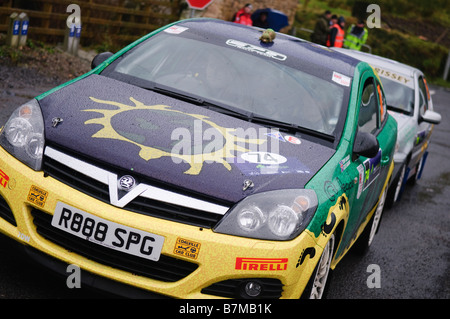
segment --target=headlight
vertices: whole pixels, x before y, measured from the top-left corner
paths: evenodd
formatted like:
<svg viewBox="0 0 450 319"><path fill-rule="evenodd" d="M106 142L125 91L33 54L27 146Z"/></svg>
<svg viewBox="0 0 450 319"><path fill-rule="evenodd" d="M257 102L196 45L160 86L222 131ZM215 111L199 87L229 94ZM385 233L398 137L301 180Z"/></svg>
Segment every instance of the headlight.
<svg viewBox="0 0 450 319"><path fill-rule="evenodd" d="M317 197L313 190L302 189L300 190L283 190L266 192L252 195L244 199L228 212L214 229L215 232L239 236L262 239L273 240L289 240L295 238L304 230L311 220L317 208Z"/></svg>
<svg viewBox="0 0 450 319"><path fill-rule="evenodd" d="M36 170L40 170L42 161L42 157L44 146L44 124L40 108L38 102L34 99L15 110L5 125L0 136L0 145L19 160L32 168Z"/></svg>

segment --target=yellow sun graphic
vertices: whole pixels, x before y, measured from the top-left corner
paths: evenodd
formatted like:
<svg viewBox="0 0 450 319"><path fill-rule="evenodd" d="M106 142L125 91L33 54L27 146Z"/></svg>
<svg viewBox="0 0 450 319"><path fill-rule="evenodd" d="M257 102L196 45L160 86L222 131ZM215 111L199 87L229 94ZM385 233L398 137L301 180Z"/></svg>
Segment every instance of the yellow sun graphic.
<svg viewBox="0 0 450 319"><path fill-rule="evenodd" d="M140 147L139 157L147 161L164 157L177 158L189 164L190 168L183 173L187 174L196 175L200 173L205 162L209 163L214 162L221 163L226 169L231 170L230 164L236 156L237 152L247 152L249 150L239 145L244 143L258 145L263 144L267 140L261 139L242 138L233 134L237 129L222 127L209 120L209 117L198 114L187 113L174 109L166 105L146 105L130 96L130 100L135 105L127 105L119 102L103 100L92 97L89 98L96 103L111 105L118 108L113 110L107 109L87 109L82 111L101 113L103 117L88 120L83 124L99 124L104 127L91 136L97 138L102 138L119 140L131 143ZM121 134L112 127L111 120L115 115L132 110L161 111L176 113L191 117L211 126L221 133L224 138L224 144L222 148L207 153L183 155L170 152L153 147L144 145Z"/></svg>

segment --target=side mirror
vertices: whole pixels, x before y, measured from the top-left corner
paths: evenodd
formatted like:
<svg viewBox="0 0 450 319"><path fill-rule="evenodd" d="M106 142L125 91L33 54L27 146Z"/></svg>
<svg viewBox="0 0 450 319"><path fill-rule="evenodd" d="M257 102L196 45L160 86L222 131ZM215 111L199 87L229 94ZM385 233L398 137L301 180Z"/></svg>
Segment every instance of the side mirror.
<svg viewBox="0 0 450 319"><path fill-rule="evenodd" d="M91 69L93 69L97 67L99 65L105 61L113 55L113 53L109 52L104 52L97 54L93 59L91 63Z"/></svg>
<svg viewBox="0 0 450 319"><path fill-rule="evenodd" d="M360 155L369 158L375 157L378 153L379 149L379 143L376 137L370 133L358 131L356 135L354 144L353 148L353 152L358 155Z"/></svg>
<svg viewBox="0 0 450 319"><path fill-rule="evenodd" d="M441 116L439 113L429 110L427 110L421 117L422 120L428 123L433 124L439 124L441 120Z"/></svg>

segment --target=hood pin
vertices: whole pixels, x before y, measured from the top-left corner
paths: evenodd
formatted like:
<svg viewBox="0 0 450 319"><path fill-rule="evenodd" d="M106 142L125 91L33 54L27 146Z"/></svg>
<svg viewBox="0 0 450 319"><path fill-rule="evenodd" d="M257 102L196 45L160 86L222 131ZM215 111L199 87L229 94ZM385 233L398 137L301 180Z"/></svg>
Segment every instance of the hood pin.
<svg viewBox="0 0 450 319"><path fill-rule="evenodd" d="M63 119L59 117L56 117L52 119L52 127L54 128L58 127L56 126L61 123L62 121L63 123Z"/></svg>
<svg viewBox="0 0 450 319"><path fill-rule="evenodd" d="M250 180L245 180L243 184L243 191L245 191L250 188L253 188L254 187L254 183Z"/></svg>

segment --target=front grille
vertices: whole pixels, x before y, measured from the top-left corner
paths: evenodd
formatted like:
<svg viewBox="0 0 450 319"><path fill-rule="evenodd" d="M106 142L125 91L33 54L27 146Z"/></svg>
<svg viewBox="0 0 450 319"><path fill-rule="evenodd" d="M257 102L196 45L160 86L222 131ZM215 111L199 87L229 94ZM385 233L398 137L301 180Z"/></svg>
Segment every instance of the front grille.
<svg viewBox="0 0 450 319"><path fill-rule="evenodd" d="M125 206L124 209L134 212L154 217L196 226L206 228L213 228L224 215L216 214L165 202L150 199L138 196ZM71 168L45 155L43 166L44 173L56 179L69 186L97 199L109 204L110 202L108 185L102 183ZM125 176L126 172L116 172Z"/></svg>
<svg viewBox="0 0 450 319"><path fill-rule="evenodd" d="M123 270L138 275L165 282L175 282L187 276L197 269L199 265L161 254L159 261L155 262L108 248L88 241L63 231L51 225L52 216L45 213L37 209L33 208L31 212L38 234L50 241L70 251L85 257L101 264Z"/></svg>
<svg viewBox="0 0 450 319"><path fill-rule="evenodd" d="M240 279L231 279L215 283L207 287L202 289L201 293L212 295L230 298L250 298L244 291L245 285L249 282L258 282L262 286L262 290L261 294L256 298L261 299L277 299L281 297L283 289L283 285L278 279L268 278L244 278Z"/></svg>
<svg viewBox="0 0 450 319"><path fill-rule="evenodd" d="M15 218L11 209L8 204L3 197L0 196L0 218L2 218L9 222L10 223L15 226L17 226L17 224Z"/></svg>

